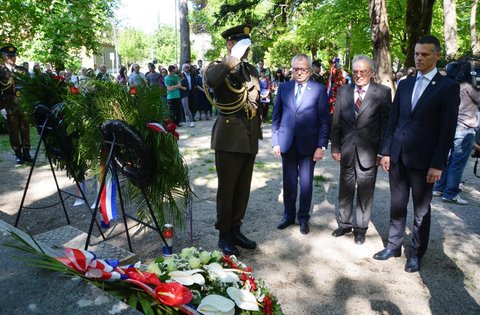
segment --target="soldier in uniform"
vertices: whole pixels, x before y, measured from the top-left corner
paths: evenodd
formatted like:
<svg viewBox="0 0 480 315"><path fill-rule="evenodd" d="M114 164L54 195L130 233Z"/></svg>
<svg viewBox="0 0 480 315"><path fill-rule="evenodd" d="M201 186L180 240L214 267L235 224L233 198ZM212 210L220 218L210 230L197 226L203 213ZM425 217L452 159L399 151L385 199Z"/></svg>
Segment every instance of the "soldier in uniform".
<svg viewBox="0 0 480 315"><path fill-rule="evenodd" d="M261 122L261 111L258 105L260 90L257 68L243 60L248 54L251 43L250 36L251 27L247 25L242 25L225 30L221 35L226 41L227 55L222 59L209 64L204 71L204 89L213 88L216 98L213 102L211 96L207 91L207 97L219 111L219 115L213 127L211 141L211 148L215 150L215 161L218 180L217 203L217 219L214 227L220 232L218 245L225 254L232 255L239 255L236 245L246 249L256 249L256 243L245 236L240 229L246 210L249 198L251 181L255 158L258 151L258 139L262 139Z"/></svg>
<svg viewBox="0 0 480 315"><path fill-rule="evenodd" d="M29 152L30 146L30 127L19 104L18 99L19 92L16 83L16 74L21 72L25 73L26 69L21 66L16 65L17 48L11 45L6 45L0 49L5 64L0 66L0 109L5 109L7 113L7 120L6 120L11 146L15 153L16 157L16 164L22 164L25 162L32 162L33 160Z"/></svg>

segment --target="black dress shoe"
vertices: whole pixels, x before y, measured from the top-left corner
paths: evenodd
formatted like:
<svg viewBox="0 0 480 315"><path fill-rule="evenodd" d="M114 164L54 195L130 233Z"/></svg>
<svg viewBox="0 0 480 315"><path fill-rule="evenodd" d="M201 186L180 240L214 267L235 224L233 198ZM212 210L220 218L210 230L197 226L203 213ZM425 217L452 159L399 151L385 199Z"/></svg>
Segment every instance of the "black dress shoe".
<svg viewBox="0 0 480 315"><path fill-rule="evenodd" d="M345 228L339 227L332 232L332 236L337 237L343 236L343 235L352 231L352 228Z"/></svg>
<svg viewBox="0 0 480 315"><path fill-rule="evenodd" d="M289 220L285 218L283 218L277 226L277 229L284 229L289 226L294 224L296 222L293 220Z"/></svg>
<svg viewBox="0 0 480 315"><path fill-rule="evenodd" d="M366 237L365 238L365 233L354 233L354 240L355 244L360 245L364 244Z"/></svg>
<svg viewBox="0 0 480 315"><path fill-rule="evenodd" d="M241 247L245 249L255 249L257 246L256 242L247 238L246 236L239 231L233 231L232 234L232 238L234 245L240 246Z"/></svg>
<svg viewBox="0 0 480 315"><path fill-rule="evenodd" d="M397 257L401 256L401 249L394 250L387 248L386 248L381 251L374 254L373 258L377 260L386 260L392 257Z"/></svg>
<svg viewBox="0 0 480 315"><path fill-rule="evenodd" d="M230 232L220 232L220 235L218 243L219 248L221 249L224 254L229 255L233 255L238 256L239 252L237 248L235 247L232 236Z"/></svg>
<svg viewBox="0 0 480 315"><path fill-rule="evenodd" d="M405 267L405 271L411 273L418 272L420 269L420 260L417 256L413 256L408 258Z"/></svg>
<svg viewBox="0 0 480 315"><path fill-rule="evenodd" d="M25 162L32 163L33 161L33 159L28 151L24 151L23 155L23 159Z"/></svg>
<svg viewBox="0 0 480 315"><path fill-rule="evenodd" d="M300 231L303 235L307 235L309 232L309 226L307 222L303 223L300 223Z"/></svg>

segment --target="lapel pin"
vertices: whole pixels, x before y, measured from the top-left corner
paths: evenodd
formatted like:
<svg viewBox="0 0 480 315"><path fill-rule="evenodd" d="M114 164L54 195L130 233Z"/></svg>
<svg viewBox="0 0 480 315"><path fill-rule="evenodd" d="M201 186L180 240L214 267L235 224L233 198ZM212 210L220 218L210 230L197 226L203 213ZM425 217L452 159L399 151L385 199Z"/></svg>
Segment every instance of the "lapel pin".
<svg viewBox="0 0 480 315"><path fill-rule="evenodd" d="M436 81L432 81L431 84L434 85L436 84Z"/></svg>

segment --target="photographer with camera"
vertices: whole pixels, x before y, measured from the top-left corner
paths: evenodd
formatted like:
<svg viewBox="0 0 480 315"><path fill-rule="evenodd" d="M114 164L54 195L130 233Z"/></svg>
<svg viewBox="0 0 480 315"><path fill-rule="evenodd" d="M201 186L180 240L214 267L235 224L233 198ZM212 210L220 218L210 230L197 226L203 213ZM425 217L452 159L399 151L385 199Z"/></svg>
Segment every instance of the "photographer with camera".
<svg viewBox="0 0 480 315"><path fill-rule="evenodd" d="M460 205L465 205L469 203L459 196L461 189L459 188L464 170L470 156L475 140L475 133L479 125L478 111L480 103L480 88L478 85L474 63L468 60L455 63L450 63L447 67L447 75L460 83L460 101L456 132L452 149L451 149L447 165L441 176L440 180L434 184L433 196L442 196L442 201L448 203L452 203Z"/></svg>

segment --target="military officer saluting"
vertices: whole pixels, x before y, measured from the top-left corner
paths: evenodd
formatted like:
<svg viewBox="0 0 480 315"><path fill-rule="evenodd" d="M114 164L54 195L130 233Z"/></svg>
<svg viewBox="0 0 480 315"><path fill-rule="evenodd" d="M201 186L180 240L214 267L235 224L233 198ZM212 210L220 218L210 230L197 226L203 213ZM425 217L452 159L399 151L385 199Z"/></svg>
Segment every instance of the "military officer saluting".
<svg viewBox="0 0 480 315"><path fill-rule="evenodd" d="M0 66L0 109L5 109L7 113L7 120L6 120L11 146L15 153L16 157L16 163L21 164L25 162L32 162L33 160L29 153L30 145L30 128L21 108L18 101L18 95L19 93L16 84L16 73L20 72L24 72L24 68L16 65L17 48L11 45L6 45L0 49L4 64Z"/></svg>
<svg viewBox="0 0 480 315"><path fill-rule="evenodd" d="M211 139L211 148L215 150L215 161L218 180L217 201L217 219L214 226L220 233L218 245L225 254L238 255L237 246L248 249L256 249L256 243L245 236L240 230L247 207L255 158L258 151L258 139L262 139L261 122L261 113L258 105L260 87L256 68L244 60L248 55L251 43L250 36L251 27L247 25L242 25L225 30L221 35L226 41L227 55L222 59L214 62L207 66L204 72L204 84L205 91L213 87L216 97L214 102L207 92L207 96L214 106L218 109L219 115L213 127Z"/></svg>

